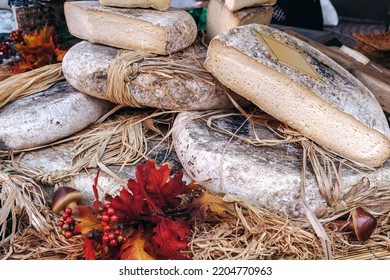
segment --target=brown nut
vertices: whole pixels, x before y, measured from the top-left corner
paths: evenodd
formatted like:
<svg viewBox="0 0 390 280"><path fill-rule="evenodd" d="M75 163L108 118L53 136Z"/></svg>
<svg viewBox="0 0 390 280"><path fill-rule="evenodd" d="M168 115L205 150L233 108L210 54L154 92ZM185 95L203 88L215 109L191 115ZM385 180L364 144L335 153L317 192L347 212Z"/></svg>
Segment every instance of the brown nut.
<svg viewBox="0 0 390 280"><path fill-rule="evenodd" d="M348 228L352 227L354 232L356 236L359 241L367 241L370 237L375 229L377 225L377 221L376 218L359 206L358 208L353 209L351 214L352 218L352 220L349 225Z"/></svg>

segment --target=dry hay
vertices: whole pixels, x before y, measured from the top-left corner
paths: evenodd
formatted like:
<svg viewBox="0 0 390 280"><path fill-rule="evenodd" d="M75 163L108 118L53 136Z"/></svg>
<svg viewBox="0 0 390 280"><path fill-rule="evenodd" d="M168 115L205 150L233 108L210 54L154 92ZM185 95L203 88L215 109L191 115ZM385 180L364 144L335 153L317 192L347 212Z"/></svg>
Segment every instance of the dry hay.
<svg viewBox="0 0 390 280"><path fill-rule="evenodd" d="M56 83L64 79L62 72L62 64L60 63L48 65L34 70L29 71L25 73L10 76L0 81L0 108L4 106L8 103L22 97L30 95L47 89ZM1 72L0 75L1 78Z"/></svg>
<svg viewBox="0 0 390 280"><path fill-rule="evenodd" d="M231 210L222 215L210 214L205 221L193 221L193 230L187 254L190 258L203 260L230 259L344 259L383 259L390 258L390 227L389 222L390 188L385 186L381 188L371 188L366 180L362 181L345 194L331 197L335 203L312 221L306 217L295 219L283 214L272 212L262 207L254 207L232 195L220 194ZM82 239L78 237L67 240L57 233L54 227L56 216L51 213L42 198L40 187L29 176L13 174L12 166L6 166L10 169L2 171L2 185L1 200L3 205L10 205L18 219L18 227L14 229L9 237L2 239L3 248L0 254L3 259L83 259ZM386 209L381 212L372 212L378 219L378 227L368 242L363 243L356 241L352 233L338 232L330 225L332 220L345 216L355 207ZM127 118L113 116L85 133L79 139L88 139L81 147L92 141L95 133L101 141L111 138L122 139L122 133L112 135L113 128L125 125ZM287 137L281 137L288 130L275 125L274 120L268 118L266 122L270 129L278 128L282 142L289 141L296 142L307 141L295 132L289 132ZM147 127L153 132L148 136L166 139L174 127L170 127L164 132L158 129L159 118L155 117L156 122L148 122ZM98 154L104 155L105 151L100 149L101 145L94 145L95 149L90 150L90 160ZM220 112L206 112L199 117L214 118L227 115ZM10 188L15 193L22 193L24 198L33 201L28 203L15 199L19 195L8 196ZM9 207L2 207L0 214L4 232L4 217L10 212ZM164 116L160 121L165 125L165 121L173 122L173 114L168 116L161 114L157 116ZM248 120L265 120L264 115L255 113ZM40 223L34 222L32 212L41 215ZM123 164L129 160L125 155L132 149L125 152L119 161ZM329 154L309 145L306 150L314 149L319 153ZM145 120L144 115L136 113L138 121ZM113 147L121 147L121 142L113 141ZM29 210L23 209L23 205L30 206ZM267 142L262 144L275 145L276 143ZM323 194L327 193L326 188L327 184L323 183L325 187ZM127 129L120 129L126 134ZM333 167L328 170L336 171ZM109 123L116 124L104 126ZM312 162L318 157L314 156Z"/></svg>
<svg viewBox="0 0 390 280"><path fill-rule="evenodd" d="M390 188L386 186L373 188L364 179L343 196L336 181L339 175L335 162L358 169L365 166L356 166L352 163L340 161L328 151L322 149L291 129L256 110L249 113L239 108L239 114L244 116L251 125L264 125L273 131L281 139L273 141L264 141L258 138L245 139L233 133L212 126L212 119L228 116L232 113L206 112L199 117L208 119L210 127L256 146L267 145L277 145L281 143L300 143L304 150L304 166L310 163L316 171L317 180L322 194L331 206L316 217L307 208L307 217L295 219L283 214L270 211L263 207L255 207L231 195L220 194L231 210L222 215L211 214L203 221L193 221L193 230L187 254L190 258L207 260L230 259L390 259ZM40 182L34 181L44 174L40 174L38 170L25 170L12 164L12 153L0 154L0 259L83 259L83 241L79 236L67 240L55 230L55 221L58 217L52 213L43 197ZM148 140L155 139L167 141L174 127L171 126L176 112L146 111L135 111L128 115L108 115L91 127L83 132L58 142L49 145L55 145L70 141L79 141L75 148L74 169L64 175L71 176L82 169L94 166L102 167L113 164L124 165L137 163L149 156L145 153ZM331 225L332 220L345 216L355 207L365 207L378 210L370 212L378 218L378 226L369 241L362 243L355 240L353 234L336 231ZM305 170L302 170L302 193L304 193ZM57 177L57 182L62 181L65 177ZM166 130L160 129L161 124ZM19 154L24 151L14 151Z"/></svg>
<svg viewBox="0 0 390 280"><path fill-rule="evenodd" d="M189 245L189 251L184 252L189 258L201 260L255 260L264 259L268 260L287 259L301 260L314 259L321 259L325 258L321 242L305 219L291 219L287 216L273 213L264 208L254 207L231 195L222 195L230 210L223 215L211 214L203 221L193 221L192 226L193 230ZM19 225L19 231L3 244L0 256L4 259L70 259L75 260L84 258L82 238L76 237L67 240L54 229L55 221L58 217L49 211L45 211L46 219L51 222L52 228L49 234L43 234L41 230L31 225L25 212L20 218ZM377 229L369 241L365 243L355 241L351 234L334 231L328 222L323 224L331 241L334 259L390 259L390 214L379 216Z"/></svg>

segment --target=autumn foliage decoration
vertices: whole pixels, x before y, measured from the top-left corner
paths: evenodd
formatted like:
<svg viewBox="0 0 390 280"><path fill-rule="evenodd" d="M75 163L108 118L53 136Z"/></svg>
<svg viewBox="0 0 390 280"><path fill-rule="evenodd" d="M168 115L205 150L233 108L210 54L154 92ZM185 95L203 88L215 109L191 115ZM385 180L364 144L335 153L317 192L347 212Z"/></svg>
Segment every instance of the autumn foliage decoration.
<svg viewBox="0 0 390 280"><path fill-rule="evenodd" d="M12 73L16 74L25 72L34 69L47 65L59 62L61 62L66 52L65 50L61 50L57 44L55 37L55 31L54 27L45 25L40 31L36 30L33 34L24 34L20 41L12 43L14 48L22 60L14 64L12 68Z"/></svg>
<svg viewBox="0 0 390 280"><path fill-rule="evenodd" d="M181 252L187 250L188 238L191 232L189 221L191 217L186 208L183 209L181 196L187 191L187 184L182 180L183 172L178 172L170 178L171 169L167 163L157 167L154 161L149 160L137 167L135 180L129 179L126 187L122 188L118 196L112 197L106 197L106 203L99 202L97 190L98 173L93 187L96 199L91 208L84 206L79 206L76 218L77 224L74 231L83 235L84 241L84 248L86 259L96 259L98 254L101 259L135 259L139 260L150 259L187 259Z"/></svg>

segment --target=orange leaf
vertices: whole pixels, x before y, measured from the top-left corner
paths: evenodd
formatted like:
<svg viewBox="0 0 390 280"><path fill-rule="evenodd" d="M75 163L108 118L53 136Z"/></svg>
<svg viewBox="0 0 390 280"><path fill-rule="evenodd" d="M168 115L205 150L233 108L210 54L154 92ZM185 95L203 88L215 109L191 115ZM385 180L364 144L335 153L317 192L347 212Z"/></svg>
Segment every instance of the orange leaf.
<svg viewBox="0 0 390 280"><path fill-rule="evenodd" d="M146 241L142 235L142 231L140 229L139 231L129 238L126 243L122 245L120 255L121 260L155 260L155 258L150 255L145 251L145 247Z"/></svg>
<svg viewBox="0 0 390 280"><path fill-rule="evenodd" d="M28 70L38 68L49 64L58 62L62 61L66 51L58 49L55 42L54 37L55 33L53 27L46 26L38 33L37 29L33 34L25 34L23 37L23 42L21 43L14 44L14 48L18 53L31 68L25 67L21 64L15 66L13 70L14 73L20 73L28 71Z"/></svg>
<svg viewBox="0 0 390 280"><path fill-rule="evenodd" d="M78 222L75 227L75 232L83 234L87 234L89 232L93 230L99 230L103 231L103 226L101 225L101 221L97 219L97 218L91 211L87 206L79 205L74 215L74 219Z"/></svg>
<svg viewBox="0 0 390 280"><path fill-rule="evenodd" d="M230 210L227 204L220 196L214 195L207 191L204 191L200 196L192 201L188 206L188 210L192 217L197 218L201 220L205 219L209 210L214 213L221 215Z"/></svg>
<svg viewBox="0 0 390 280"><path fill-rule="evenodd" d="M66 53L66 51L65 50L61 50L57 48L56 47L55 52L57 62L61 62L63 59Z"/></svg>

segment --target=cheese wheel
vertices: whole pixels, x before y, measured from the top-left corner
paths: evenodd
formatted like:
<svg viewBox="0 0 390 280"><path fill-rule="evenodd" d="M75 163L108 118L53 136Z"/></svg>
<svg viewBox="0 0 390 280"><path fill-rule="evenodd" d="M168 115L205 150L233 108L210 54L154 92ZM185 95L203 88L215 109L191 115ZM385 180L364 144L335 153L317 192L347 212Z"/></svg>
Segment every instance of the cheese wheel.
<svg viewBox="0 0 390 280"><path fill-rule="evenodd" d="M74 2L65 2L64 9L67 25L70 33L76 37L90 41L124 49L139 50L152 53L161 54L170 54L181 50L189 46L195 41L197 34L197 28L196 23L192 16L184 10L160 11L149 9L127 9L102 6L97 2L93 1L78 1Z"/></svg>
<svg viewBox="0 0 390 280"><path fill-rule="evenodd" d="M241 116L218 117L212 119L212 128L210 128L206 118L200 118L203 112L183 112L178 114L174 122L173 141L176 153L185 171L195 182L217 193L230 193L256 206L264 206L269 209L294 216L304 216L305 212L302 204L301 187L302 158L303 154L302 148L298 144L288 143L273 145L254 146L240 140L238 138L244 138L263 140L263 142L281 140L278 136L262 125L253 125ZM369 178L371 188L388 186L390 179L390 161L387 161L382 167L372 171L360 172L343 164L340 170L340 188L346 193L364 177ZM320 192L314 171L308 163L305 178L305 199L308 205L315 213L319 213L328 207L326 201ZM229 135L216 131L217 127L226 132L232 133ZM376 209L380 212L385 209ZM232 138L233 133L236 137Z"/></svg>
<svg viewBox="0 0 390 280"><path fill-rule="evenodd" d="M97 120L114 107L113 103L88 96L76 90L68 83L66 81L58 83L47 90L20 99L8 104L0 109L0 150L6 150L13 149L18 150L38 147L58 140L69 136L85 128L89 125Z"/></svg>
<svg viewBox="0 0 390 280"><path fill-rule="evenodd" d="M142 106L173 110L200 110L225 108L233 106L226 93L237 96L217 81L202 65L206 56L207 50L201 45L194 45L169 57L159 56L136 63L138 72L127 84L128 88L127 96L131 96ZM63 73L68 82L83 93L103 99L109 99L106 90L108 69L120 50L115 48L104 46L83 41L70 48L64 58L62 64ZM164 76L163 64L173 64L173 68L168 69L168 73ZM237 101L243 106L248 103L242 97L238 96ZM119 100L113 101L119 104L131 106ZM177 66L177 74L173 72ZM189 73L184 74L185 70Z"/></svg>
<svg viewBox="0 0 390 280"><path fill-rule="evenodd" d="M265 5L272 5L276 3L276 0L221 0L224 1L227 8L231 11L237 11L244 8L256 6Z"/></svg>
<svg viewBox="0 0 390 280"><path fill-rule="evenodd" d="M171 0L99 0L99 1L101 5L118 7L135 8L151 8L163 11L165 11L169 9Z"/></svg>
<svg viewBox="0 0 390 280"><path fill-rule="evenodd" d="M210 43L206 60L204 66L222 83L237 93L248 99L266 112L303 134L325 148L347 159L374 167L380 166L390 155L389 127L382 109L372 93L359 81L346 70L329 58L304 42L276 29L262 25L252 24L235 28L214 38Z"/></svg>
<svg viewBox="0 0 390 280"><path fill-rule="evenodd" d="M211 0L208 6L207 21L207 36L209 40L210 40L217 35L232 28L247 24L254 23L269 25L272 19L273 10L272 6L266 6L251 8L247 8L240 10L236 12L231 12L224 4L222 0Z"/></svg>
<svg viewBox="0 0 390 280"><path fill-rule="evenodd" d="M15 155L14 162L17 166L23 166L25 170L35 170L28 175L37 174L33 179L42 185L42 189L46 197L51 201L55 190L54 185L65 185L76 189L83 193L82 204L91 206L95 199L94 193L92 187L98 168L91 167L85 168L79 172L74 172L72 165L74 160L72 158L74 152L73 147L79 143L76 141L71 141L64 144L44 148L24 153L19 155ZM125 185L123 182L131 179L135 179L135 175L137 167L136 165L130 165L122 166L110 165L106 167L121 179L120 180L101 170L98 180L99 194L102 198L106 194L116 196ZM157 165L168 163L172 172L176 172L183 169L178 160L174 151L170 147L167 142L153 141L148 142L148 158L155 160ZM187 183L191 182L189 176L184 173L183 178Z"/></svg>

